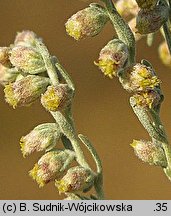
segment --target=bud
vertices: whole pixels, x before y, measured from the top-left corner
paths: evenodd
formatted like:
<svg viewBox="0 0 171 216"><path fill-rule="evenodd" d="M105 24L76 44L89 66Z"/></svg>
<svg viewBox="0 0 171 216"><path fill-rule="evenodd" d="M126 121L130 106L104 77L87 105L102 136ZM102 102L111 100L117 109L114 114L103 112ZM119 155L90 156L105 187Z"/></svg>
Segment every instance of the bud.
<svg viewBox="0 0 171 216"><path fill-rule="evenodd" d="M91 36L92 37L100 33L102 29L108 20L108 16L104 13L103 9L100 8L96 6L92 6L79 11L75 14L69 19L68 20L65 25L66 26L66 30L68 34L69 35L75 39L78 40Z"/></svg>
<svg viewBox="0 0 171 216"><path fill-rule="evenodd" d="M95 61L95 63L101 70L104 74L110 78L113 78L113 76L117 76L117 72L126 65L128 58L129 53L127 47L122 41L118 39L113 39L115 40L111 40L101 51L99 55L99 58L97 64Z"/></svg>
<svg viewBox="0 0 171 216"><path fill-rule="evenodd" d="M33 75L29 75L13 83L6 85L4 90L5 94L6 101L14 108L15 108L18 106L25 106L29 105L37 99L41 94L45 92L46 88L49 83L49 78Z"/></svg>
<svg viewBox="0 0 171 216"><path fill-rule="evenodd" d="M10 64L9 56L10 48L8 47L0 47L0 64L4 65L5 66L9 66Z"/></svg>
<svg viewBox="0 0 171 216"><path fill-rule="evenodd" d="M34 48L21 46L16 46L18 47L14 47L11 52L10 60L12 64L12 65L26 73L33 74L37 74L45 71L46 70L44 62L42 57L40 53L37 52Z"/></svg>
<svg viewBox="0 0 171 216"><path fill-rule="evenodd" d="M122 17L129 17L127 16L131 15L135 16L138 12L138 7L135 1L136 0L118 0L116 3L116 8L119 13Z"/></svg>
<svg viewBox="0 0 171 216"><path fill-rule="evenodd" d="M120 76L120 81L124 89L125 89L129 92L142 92L150 90L154 90L154 88L159 86L160 82L160 81L156 75L155 74L154 70L150 67L147 66L143 64L138 63L134 65L125 69L125 70Z"/></svg>
<svg viewBox="0 0 171 216"><path fill-rule="evenodd" d="M171 67L171 58L168 47L167 43L165 41L161 43L158 49L160 59L162 60L163 64L164 64L169 67Z"/></svg>
<svg viewBox="0 0 171 216"><path fill-rule="evenodd" d="M139 93L138 93L133 96L136 102L136 104L145 108L154 109L160 104L163 98L162 97L158 91L154 90L148 90L150 91Z"/></svg>
<svg viewBox="0 0 171 216"><path fill-rule="evenodd" d="M80 166L76 166L78 167L73 167L68 170L66 174L61 180L55 182L57 183L55 184L58 189L60 193L64 193L68 192L70 193L80 191L86 191L92 187L94 183L94 175L91 171L91 170L84 168Z"/></svg>
<svg viewBox="0 0 171 216"><path fill-rule="evenodd" d="M136 23L136 27L138 31L138 33L143 34L147 34L152 33L158 31L161 27L167 20L169 15L169 11L167 6L163 5L156 5L153 10L147 10L141 9L138 14L137 16Z"/></svg>
<svg viewBox="0 0 171 216"><path fill-rule="evenodd" d="M56 150L57 151L52 151L48 152L41 157L38 162L39 163L36 163L34 167L29 173L30 176L38 183L39 187L42 187L49 182L55 179L55 178L59 178L63 173L64 171L70 164L74 159L75 155L73 151L69 150L60 151Z"/></svg>
<svg viewBox="0 0 171 216"><path fill-rule="evenodd" d="M135 140L132 141L134 142L130 145L134 148L135 153L139 159L140 159L144 162L146 162L150 164L150 165L154 165L158 166L167 167L167 160L163 149L162 146L156 143L144 141L140 140L141 141Z"/></svg>
<svg viewBox="0 0 171 216"><path fill-rule="evenodd" d="M21 150L23 155L23 157L25 157L36 151L38 151L37 152L46 150L47 151L51 150L55 147L58 140L60 139L61 135L61 133L58 124L54 123L43 123L45 124L41 124L36 127L28 134L20 139Z"/></svg>
<svg viewBox="0 0 171 216"><path fill-rule="evenodd" d="M19 73L17 72L19 71L14 68L10 68L3 66L5 65L0 64L0 84L3 85L9 84L10 82L14 82L16 79Z"/></svg>
<svg viewBox="0 0 171 216"><path fill-rule="evenodd" d="M72 93L71 89L69 88L67 84L60 84L57 86L49 86L46 91L41 97L41 102L44 108L45 108L50 111L54 111L61 110L65 108L69 105L71 101Z"/></svg>
<svg viewBox="0 0 171 216"><path fill-rule="evenodd" d="M156 5L158 1L159 0L136 0L137 3L139 7L143 9L152 10Z"/></svg>
<svg viewBox="0 0 171 216"><path fill-rule="evenodd" d="M18 32L14 42L15 47L16 46L35 46L35 39L37 39L38 38L36 34L34 32L27 30L25 30L21 32Z"/></svg>

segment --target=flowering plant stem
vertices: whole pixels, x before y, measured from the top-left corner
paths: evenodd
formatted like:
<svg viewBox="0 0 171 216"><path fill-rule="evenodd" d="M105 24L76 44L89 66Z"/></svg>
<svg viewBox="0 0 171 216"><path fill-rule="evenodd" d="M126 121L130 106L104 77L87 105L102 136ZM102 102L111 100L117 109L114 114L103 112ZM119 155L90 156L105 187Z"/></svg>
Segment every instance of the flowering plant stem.
<svg viewBox="0 0 171 216"><path fill-rule="evenodd" d="M61 111L52 112L51 110L51 114L54 118L64 136L69 140L70 144L76 155L77 162L83 167L91 170L91 169L85 158L84 154L82 150L79 141L79 137L87 147L90 152L95 160L97 167L97 176L95 180L95 184L94 184L97 194L98 199L104 199L102 175L102 168L100 159L97 154L95 150L90 143L87 138L86 139L83 135L77 136L74 125L74 122L71 111L71 103L70 105L63 114ZM61 66L57 59L54 59L55 61L53 61L46 47L43 43L43 42L38 39L35 40L35 41L37 49L38 49L42 56L45 63L46 68L47 72L52 84L54 85L58 85L59 84L59 80L57 74L57 70L60 70L59 71L63 77L70 88L71 88L74 94L75 89L74 85L71 79L64 68ZM63 139L64 145L65 146L67 145L65 139ZM56 65L55 62L56 61L57 61Z"/></svg>
<svg viewBox="0 0 171 216"><path fill-rule="evenodd" d="M52 115L57 123L47 123L39 125L28 134L20 139L22 155L25 157L36 151L45 151L45 153L35 165L29 173L32 178L42 187L50 181L55 181L55 185L58 189L60 193L65 193L68 199L104 199L103 184L103 171L101 161L95 149L87 137L81 134L77 134L72 113L72 99L75 93L75 87L73 82L69 75L55 56L51 56L47 48L42 41L34 32L28 31L23 31L17 35L13 45L9 47L1 47L0 69L2 74L1 83L6 84L4 89L6 101L14 107L29 105L41 96L41 105ZM70 18L65 24L67 33L75 39L78 40L88 37L93 37L100 33L102 29L108 21L111 21L118 37L111 40L107 44L100 52L98 62L94 62L101 70L104 74L110 78L117 77L125 90L132 94L130 98L130 104L135 114L151 138L151 141L135 140L131 145L139 159L152 165L161 166L167 177L171 180L171 147L168 141L164 128L160 119L160 109L163 98L160 86L161 81L157 76L151 64L146 59L137 64L136 55L136 45L133 31L119 13L118 5L115 6L112 0L101 0L105 6L94 3L90 4L89 7L79 11ZM165 39L171 54L171 37L169 15L171 3L169 0L152 1L136 0L133 7L138 12L136 20L136 27L139 33L147 35L149 45L153 43L154 34L161 28L163 28ZM84 144L91 155L96 165L96 171L92 170L86 158L80 144ZM93 186L97 194L84 197L80 193L88 192ZM60 150L56 148L57 142L61 139L65 149ZM77 162L78 166L71 167L72 162ZM14 68L18 69L16 74L11 74ZM136 2L140 8L139 13L137 7ZM163 53L165 60L166 53ZM166 59L167 64L170 59Z"/></svg>
<svg viewBox="0 0 171 216"><path fill-rule="evenodd" d="M159 109L158 111L154 110L150 110L147 113L147 109L140 106L136 104L135 100L132 96L130 99L130 104L134 112L138 118L141 123L147 131L154 142L158 142L163 148L166 156L167 162L167 167L163 168L165 173L167 177L171 180L171 147L168 142L168 140L166 134L164 130L164 127L161 122L159 114ZM113 25L120 40L121 40L128 46L130 55L129 63L132 64L136 62L136 57L135 59L136 52L134 35L128 25L118 13L112 0L100 0L105 3L109 16L110 19ZM163 28L166 39L170 51L171 53L171 36L170 31L168 27L166 22L163 26ZM150 67L152 66L150 65L146 65ZM171 3L171 1L168 2Z"/></svg>
<svg viewBox="0 0 171 216"><path fill-rule="evenodd" d="M171 180L171 147L168 142L167 136L165 132L164 127L161 122L159 115L160 114L153 110L151 112L151 120L150 117L145 109L135 104L134 98L131 97L130 100L131 107L132 107L134 112L137 116L139 120L144 127L147 131L154 142L158 141L157 142L163 147L166 157L168 165L167 168L164 168L164 171L167 177Z"/></svg>

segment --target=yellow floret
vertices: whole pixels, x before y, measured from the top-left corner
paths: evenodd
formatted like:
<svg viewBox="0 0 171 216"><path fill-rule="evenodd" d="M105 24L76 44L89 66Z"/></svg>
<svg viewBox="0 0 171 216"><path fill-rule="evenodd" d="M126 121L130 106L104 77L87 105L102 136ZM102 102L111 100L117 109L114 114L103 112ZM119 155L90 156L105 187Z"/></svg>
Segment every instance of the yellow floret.
<svg viewBox="0 0 171 216"><path fill-rule="evenodd" d="M145 88L149 88L147 87L152 88L153 88L159 85L161 82L156 76L153 76L153 77L146 79L140 81L140 87Z"/></svg>
<svg viewBox="0 0 171 216"><path fill-rule="evenodd" d="M77 40L81 39L81 30L78 23L75 21L69 20L66 24L66 30L68 34L69 35L75 39Z"/></svg>
<svg viewBox="0 0 171 216"><path fill-rule="evenodd" d="M115 77L116 75L117 63L111 60L99 60L99 62L94 62L95 64L96 65L101 69L104 74L105 75L112 79L114 75Z"/></svg>
<svg viewBox="0 0 171 216"><path fill-rule="evenodd" d="M25 142L23 138L24 137L21 137L20 142L20 147L22 148L20 148L24 158L26 157L25 150L24 152L25 146Z"/></svg>
<svg viewBox="0 0 171 216"><path fill-rule="evenodd" d="M152 103L153 105L154 99L151 97L150 97L148 93L144 93L141 95L135 96L136 104L142 106L144 104L147 106L151 109L152 107Z"/></svg>
<svg viewBox="0 0 171 216"><path fill-rule="evenodd" d="M134 149L138 143L138 141L137 140L133 140L134 141L130 144Z"/></svg>
<svg viewBox="0 0 171 216"><path fill-rule="evenodd" d="M34 167L30 172L29 170L29 174L33 179L34 180L38 183L39 187L43 187L45 184L44 180L42 178L38 173L39 169L39 165L36 163Z"/></svg>
<svg viewBox="0 0 171 216"><path fill-rule="evenodd" d="M63 180L56 181L58 180L56 180L55 184L57 187L59 191L59 193L64 193L68 191L68 187L65 181Z"/></svg>
<svg viewBox="0 0 171 216"><path fill-rule="evenodd" d="M7 85L6 85L4 90L6 101L12 106L14 107L12 108L16 108L18 102L15 97L13 88L11 83Z"/></svg>
<svg viewBox="0 0 171 216"><path fill-rule="evenodd" d="M54 88L51 88L47 90L43 96L42 94L42 101L46 109L52 111L57 111L55 110L59 107L61 99L60 101L60 99L55 92Z"/></svg>

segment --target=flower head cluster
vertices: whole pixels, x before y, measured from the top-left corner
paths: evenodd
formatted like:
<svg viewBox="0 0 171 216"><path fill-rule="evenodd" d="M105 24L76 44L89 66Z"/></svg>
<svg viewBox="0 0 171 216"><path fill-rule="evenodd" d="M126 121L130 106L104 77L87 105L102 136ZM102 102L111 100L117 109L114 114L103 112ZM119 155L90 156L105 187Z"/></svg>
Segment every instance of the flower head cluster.
<svg viewBox="0 0 171 216"><path fill-rule="evenodd" d="M151 165L155 165L165 167L167 166L167 161L163 148L159 145L155 143L148 141L149 142L141 140L140 141L136 140L135 139L131 145L133 148L138 158L145 162L149 163Z"/></svg>
<svg viewBox="0 0 171 216"><path fill-rule="evenodd" d="M35 40L38 38L34 32L28 31L23 31L18 33L15 39L14 44L10 45L10 47L0 47L0 84L5 85L5 89L4 89L6 101L14 108L18 106L25 106L29 105L42 95L41 94L45 92L46 89L49 84L49 78L47 78L45 64L43 60L42 56L35 46Z"/></svg>
<svg viewBox="0 0 171 216"><path fill-rule="evenodd" d="M24 157L28 156L33 153L43 151L43 155L29 172L29 174L38 184L40 188L52 181L56 181L56 185L60 193L66 193L68 199L84 199L81 195L74 193L79 191L84 192L89 190L94 185L95 173L90 169L85 168L79 161L78 157L72 147L72 143L72 139L77 139L73 129L72 124L66 115L65 111L71 104L71 100L73 96L73 88L71 86L72 81L64 72L62 73L56 65L54 61L55 58L50 55L47 48L34 32L28 31L24 31L17 34L14 44L9 47L4 47L0 48L0 83L5 86L4 91L6 100L14 109L18 106L27 106L33 103L36 99L41 98L41 102L44 108L54 114L61 114L65 120L58 119L57 117L56 123L44 123L37 126L26 135L21 137L20 141L21 151ZM90 24L90 28L84 29L81 33L81 38L86 32L89 37L95 35L100 28L100 23L97 29L92 29L91 24L96 24L106 18L106 15L101 12L98 8L92 6L84 11L83 12L86 16L84 21L88 24ZM61 139L66 149L58 149L57 144L60 140ZM57 70L58 70L63 79L61 84L58 78ZM72 167L72 163L76 164L76 158L78 163L76 167ZM66 139L70 138L71 140L67 141L70 144L66 144ZM64 120L64 125L60 122Z"/></svg>
<svg viewBox="0 0 171 216"><path fill-rule="evenodd" d="M69 35L75 39L78 40L91 36L92 37L100 33L102 29L108 20L108 16L105 13L101 7L98 7L93 5L91 6L80 11L79 11L70 18L68 20L65 25L66 26L66 30L68 34Z"/></svg>
<svg viewBox="0 0 171 216"><path fill-rule="evenodd" d="M136 104L145 108L153 109L158 106L161 102L163 98L160 91L160 84L161 82L156 75L154 69L141 63L138 63L134 65L125 69L119 78L123 88L130 92L134 94L133 97L135 98Z"/></svg>

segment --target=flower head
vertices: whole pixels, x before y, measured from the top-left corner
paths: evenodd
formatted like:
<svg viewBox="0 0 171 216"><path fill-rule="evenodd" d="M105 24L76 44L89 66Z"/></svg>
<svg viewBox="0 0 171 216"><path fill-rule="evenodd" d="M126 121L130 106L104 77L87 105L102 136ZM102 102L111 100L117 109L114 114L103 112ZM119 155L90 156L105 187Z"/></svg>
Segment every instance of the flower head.
<svg viewBox="0 0 171 216"><path fill-rule="evenodd" d="M95 62L95 63L101 70L104 74L110 78L113 78L113 76L116 76L118 71L122 68L124 67L127 62L128 58L128 51L127 47L123 42L118 39L113 39L115 40L111 40L101 51L99 57L98 62Z"/></svg>
<svg viewBox="0 0 171 216"><path fill-rule="evenodd" d="M42 57L40 53L37 52L34 48L30 47L20 46L15 46L11 51L10 60L12 64L12 65L26 73L33 74L37 74L45 71L45 65Z"/></svg>
<svg viewBox="0 0 171 216"><path fill-rule="evenodd" d="M147 10L141 9L138 13L136 20L136 28L140 34L147 34L155 32L159 30L163 24L167 21L169 12L168 7L167 7L164 5L156 5L153 10Z"/></svg>
<svg viewBox="0 0 171 216"><path fill-rule="evenodd" d="M120 78L123 88L130 92L140 92L144 91L153 90L154 88L159 86L160 82L160 81L157 76L156 76L154 71L151 67L147 67L147 66L143 64L138 63L134 65L125 69L125 71L121 74Z"/></svg>
<svg viewBox="0 0 171 216"><path fill-rule="evenodd" d="M137 141L139 140L133 140L133 143L131 145L133 148L138 158L145 162L149 163L151 165L155 165L165 167L167 166L167 160L163 149L162 146L156 143L144 141L143 140Z"/></svg>
<svg viewBox="0 0 171 216"><path fill-rule="evenodd" d="M24 157L25 157L36 151L38 152L41 151L45 150L48 151L52 149L56 146L57 141L60 139L61 135L61 133L59 127L56 123L46 123L39 125L33 129L30 133L25 136L22 137L20 141L21 149L23 156Z"/></svg>
<svg viewBox="0 0 171 216"><path fill-rule="evenodd" d="M46 88L49 83L49 79L44 77L33 75L29 75L13 83L6 85L4 90L5 94L6 101L14 108L18 106L25 106L29 105L37 99L41 94L45 92Z"/></svg>
<svg viewBox="0 0 171 216"><path fill-rule="evenodd" d="M41 100L42 105L48 110L51 111L56 111L62 109L63 109L68 106L71 100L71 91L68 86L69 85L64 84L60 84L57 86L49 86L44 94L42 95Z"/></svg>
<svg viewBox="0 0 171 216"><path fill-rule="evenodd" d="M91 6L89 7L84 9L80 11L79 11L70 18L65 24L67 33L75 39L78 40L85 38L89 36L93 37L94 36L100 33L105 24L108 20L108 18L106 14L104 13L102 9L96 6Z"/></svg>
<svg viewBox="0 0 171 216"><path fill-rule="evenodd" d="M42 156L31 171L29 171L29 175L38 183L39 187L42 187L49 182L55 179L55 178L59 178L63 173L65 169L66 168L67 168L74 159L74 156L73 151L67 150L61 151L55 150L57 151L52 151L48 152Z"/></svg>
<svg viewBox="0 0 171 216"><path fill-rule="evenodd" d="M74 192L87 190L91 188L93 186L94 182L94 174L88 169L86 169L80 166L76 166L69 169L66 174L61 180L57 180L55 185L56 185L60 193L64 193L69 192L69 193Z"/></svg>

